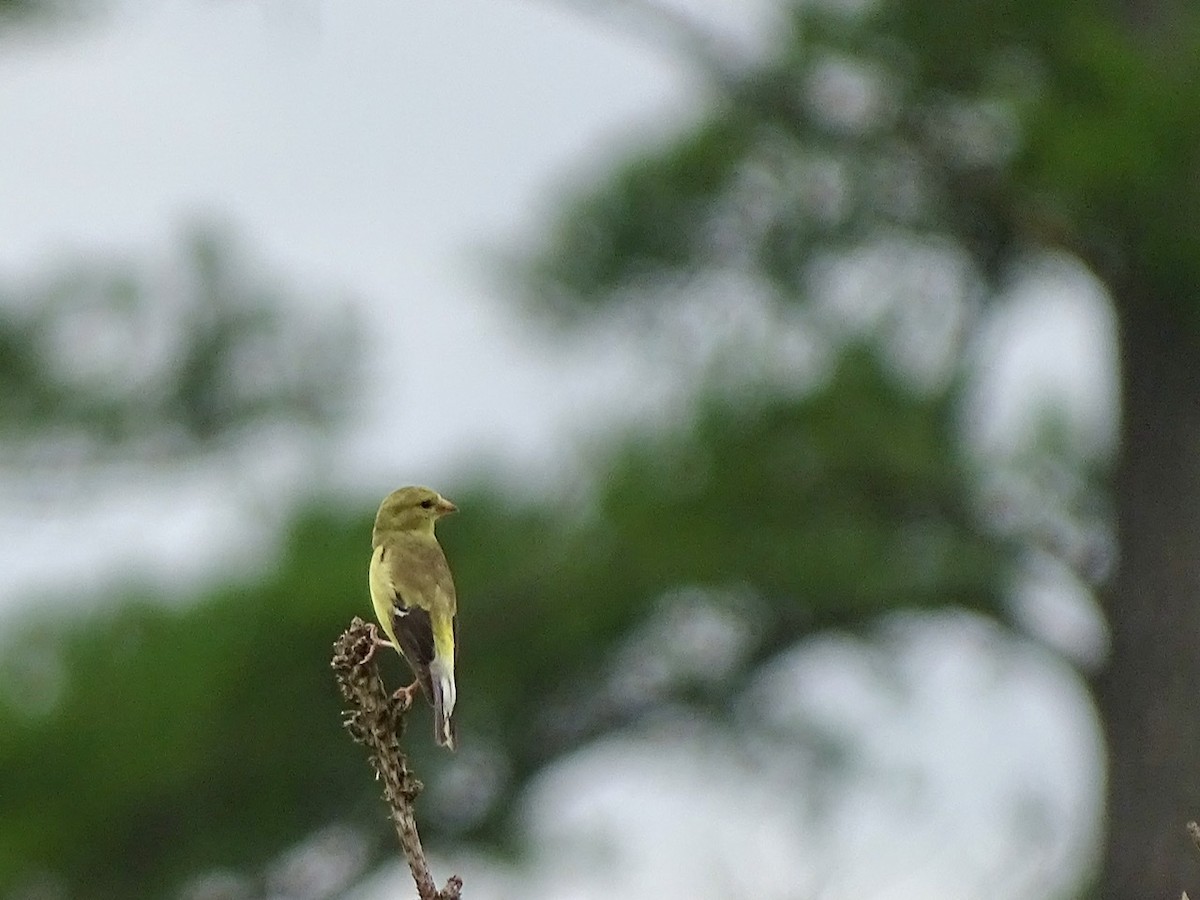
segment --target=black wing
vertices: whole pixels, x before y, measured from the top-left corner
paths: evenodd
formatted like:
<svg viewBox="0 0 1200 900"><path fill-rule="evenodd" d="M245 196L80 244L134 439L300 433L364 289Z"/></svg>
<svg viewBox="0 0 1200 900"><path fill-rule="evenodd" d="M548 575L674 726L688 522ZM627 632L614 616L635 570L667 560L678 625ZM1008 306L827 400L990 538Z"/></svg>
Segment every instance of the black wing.
<svg viewBox="0 0 1200 900"><path fill-rule="evenodd" d="M392 606L392 625L401 651L414 673L427 700L431 703L433 696L429 670L429 666L434 656L434 641L430 617L427 611L419 607L405 605L398 593Z"/></svg>

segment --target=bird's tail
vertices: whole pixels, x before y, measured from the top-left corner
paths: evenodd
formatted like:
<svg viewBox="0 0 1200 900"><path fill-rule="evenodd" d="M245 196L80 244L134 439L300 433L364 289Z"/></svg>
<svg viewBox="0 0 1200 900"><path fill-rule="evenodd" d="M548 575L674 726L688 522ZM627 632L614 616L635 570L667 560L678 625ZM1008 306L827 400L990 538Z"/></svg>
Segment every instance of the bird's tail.
<svg viewBox="0 0 1200 900"><path fill-rule="evenodd" d="M440 660L435 659L430 668L435 741L439 745L454 751L457 742L457 738L453 715L456 698L456 691L453 668L442 665Z"/></svg>

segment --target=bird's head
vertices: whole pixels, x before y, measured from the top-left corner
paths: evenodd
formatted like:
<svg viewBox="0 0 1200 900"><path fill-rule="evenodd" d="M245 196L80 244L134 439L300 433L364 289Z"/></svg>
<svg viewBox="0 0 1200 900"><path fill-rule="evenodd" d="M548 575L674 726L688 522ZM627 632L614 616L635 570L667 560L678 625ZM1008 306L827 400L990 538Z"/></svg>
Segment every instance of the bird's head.
<svg viewBox="0 0 1200 900"><path fill-rule="evenodd" d="M398 531L432 531L434 522L443 516L457 511L457 507L434 490L420 486L409 486L394 491L383 500L376 517L374 529L375 534Z"/></svg>

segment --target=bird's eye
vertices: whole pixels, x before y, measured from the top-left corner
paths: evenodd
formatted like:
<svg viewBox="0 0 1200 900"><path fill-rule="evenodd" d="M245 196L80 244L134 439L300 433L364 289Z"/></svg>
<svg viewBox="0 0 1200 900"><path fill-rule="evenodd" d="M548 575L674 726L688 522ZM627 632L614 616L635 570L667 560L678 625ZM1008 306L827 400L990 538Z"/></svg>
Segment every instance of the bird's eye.
<svg viewBox="0 0 1200 900"><path fill-rule="evenodd" d="M434 501L431 499L426 499L419 504L424 509L432 509L434 505Z"/></svg>

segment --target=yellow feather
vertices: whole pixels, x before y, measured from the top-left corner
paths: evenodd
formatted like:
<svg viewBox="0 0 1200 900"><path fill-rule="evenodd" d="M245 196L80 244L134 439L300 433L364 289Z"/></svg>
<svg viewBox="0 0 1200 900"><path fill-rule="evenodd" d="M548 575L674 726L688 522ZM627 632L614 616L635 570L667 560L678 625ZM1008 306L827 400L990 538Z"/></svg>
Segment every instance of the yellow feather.
<svg viewBox="0 0 1200 900"><path fill-rule="evenodd" d="M384 546L375 547L369 567L369 587L373 607L378 621L392 643L398 646L392 623L392 615L391 611L394 594L390 566L384 564Z"/></svg>

